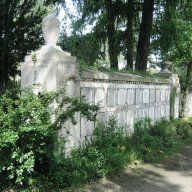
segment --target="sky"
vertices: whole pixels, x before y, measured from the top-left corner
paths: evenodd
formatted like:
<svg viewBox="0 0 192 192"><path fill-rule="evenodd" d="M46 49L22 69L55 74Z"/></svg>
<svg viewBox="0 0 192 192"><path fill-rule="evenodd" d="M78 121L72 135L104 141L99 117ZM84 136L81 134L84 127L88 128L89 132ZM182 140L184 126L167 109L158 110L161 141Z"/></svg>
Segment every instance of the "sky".
<svg viewBox="0 0 192 192"><path fill-rule="evenodd" d="M60 20L61 24L61 28L63 28L63 26L66 30L67 34L71 34L72 30L71 28L71 24L72 24L70 19L69 19L65 13L64 9L61 7L60 7L58 16L56 17ZM69 8L70 13L75 14L73 15L77 14L77 12L74 6L73 5L72 1L70 0L66 0L66 6L68 10ZM64 20L62 19L67 18Z"/></svg>
<svg viewBox="0 0 192 192"><path fill-rule="evenodd" d="M59 13L57 17L60 20L61 24L61 28L64 28L69 36L72 32L72 28L71 26L72 24L71 20L67 15L66 13L65 15L65 10L61 7L60 8ZM80 14L77 11L75 7L74 5L73 7L73 3L72 0L65 0L66 4L66 6L69 12L73 17L80 18ZM91 31L93 27L94 26L88 25L82 32L82 34L85 34L91 32ZM63 19L64 18L66 19Z"/></svg>

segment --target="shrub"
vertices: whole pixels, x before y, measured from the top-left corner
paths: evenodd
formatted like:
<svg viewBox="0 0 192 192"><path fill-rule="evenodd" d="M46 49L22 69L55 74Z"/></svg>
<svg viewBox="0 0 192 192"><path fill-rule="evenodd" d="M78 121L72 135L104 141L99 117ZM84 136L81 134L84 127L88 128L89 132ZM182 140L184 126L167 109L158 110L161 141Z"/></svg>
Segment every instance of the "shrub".
<svg viewBox="0 0 192 192"><path fill-rule="evenodd" d="M168 121L164 119L161 120L157 122L153 125L151 124L150 120L146 119L148 120L144 120L137 122L135 131L132 136L130 140L132 148L135 150L138 155L139 158L145 161L155 161L169 153L177 148L179 141L177 138L176 126L174 122Z"/></svg>
<svg viewBox="0 0 192 192"><path fill-rule="evenodd" d="M185 140L188 139L192 137L192 118L185 119L185 118L183 119L179 119L175 120L176 127L176 131L178 136L178 140L179 139Z"/></svg>
<svg viewBox="0 0 192 192"><path fill-rule="evenodd" d="M106 163L107 169L109 173L120 172L124 167L128 159L127 153L126 140L124 129L123 127L118 127L117 122L113 116L112 118L110 118L106 125L99 124L95 129L94 132L94 138L91 144L95 147L102 153L106 160Z"/></svg>
<svg viewBox="0 0 192 192"><path fill-rule="evenodd" d="M65 121L70 120L75 123L74 115L77 111L90 120L95 120L95 113L98 109L96 105L91 106L87 103L81 102L76 98L71 98L65 97L53 111L52 108L52 103L57 101L61 93L43 93L40 95L35 95L30 91L21 96L19 91L6 91L0 98L0 191L7 190L10 188L20 191L49 191L54 188L54 191L58 191L62 188L81 185L83 183L90 182L99 179L108 174L112 174L117 173L123 170L127 162L140 161L155 161L173 151L184 140L192 137L192 119L186 119L171 121L162 120L153 125L149 119L139 121L135 125L135 130L131 138L127 136L123 127L119 127L114 117L110 119L105 125L98 124L94 131L93 137L91 143L87 142L82 146L72 151L71 156L67 157L63 154L65 141L65 138L58 138L58 130ZM55 119L53 122L53 114Z"/></svg>
<svg viewBox="0 0 192 192"><path fill-rule="evenodd" d="M51 177L53 183L62 188L63 187L79 186L83 183L85 183L96 180L100 178L101 178L107 174L106 163L105 159L102 153L99 152L96 148L92 147L89 147L85 149L78 148L80 149L74 149L70 157L59 157L57 162L54 162L50 174L50 179Z"/></svg>
<svg viewBox="0 0 192 192"><path fill-rule="evenodd" d="M97 146L97 148L103 149L107 147L115 147L115 148L119 146L124 144L125 142L125 136L124 132L123 127L119 127L115 118L113 117L111 117L107 123L105 124L107 125L102 124L98 124L94 131L93 136L95 136L95 138L93 141L93 145Z"/></svg>
<svg viewBox="0 0 192 192"><path fill-rule="evenodd" d="M63 123L67 120L71 119L75 124L73 117L75 113L80 111L85 117L92 121L95 117L92 113L98 110L98 106L90 106L89 104L81 102L76 98L71 98L65 97L58 107L54 111L50 107L54 100L58 99L60 93L47 93L45 92L40 95L35 95L30 91L26 92L22 97L18 91L16 92L6 91L6 93L0 97L0 191L7 187L24 188L35 185L37 175L39 176L48 174L54 165L57 152L58 135L58 131ZM54 112L55 117L55 121L52 121L53 113Z"/></svg>
<svg viewBox="0 0 192 192"><path fill-rule="evenodd" d="M31 92L25 96L21 97L18 92L16 95L12 95L12 93L7 91L0 99L0 174L4 176L1 179L1 183L10 183L16 186L24 186L30 183L32 184L32 177L34 174L38 164L44 164L47 154L47 150L52 143L52 140L49 128L51 126L50 117L51 113L48 109L48 107L42 104L40 99Z"/></svg>

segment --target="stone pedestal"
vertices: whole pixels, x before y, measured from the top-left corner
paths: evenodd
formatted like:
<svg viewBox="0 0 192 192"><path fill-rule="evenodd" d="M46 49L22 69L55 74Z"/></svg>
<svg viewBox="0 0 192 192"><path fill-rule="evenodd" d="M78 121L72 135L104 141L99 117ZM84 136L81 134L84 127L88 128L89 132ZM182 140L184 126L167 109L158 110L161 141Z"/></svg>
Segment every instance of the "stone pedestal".
<svg viewBox="0 0 192 192"><path fill-rule="evenodd" d="M171 106L170 107L170 113L171 117L175 119L179 117L179 111L180 103L179 105L180 93L180 86L179 79L178 75L167 71L166 72L162 72L158 73L158 75L159 77L168 78L171 80L171 86L172 84L170 99Z"/></svg>
<svg viewBox="0 0 192 192"><path fill-rule="evenodd" d="M57 46L47 45L25 57L25 61L21 65L21 85L22 89L30 88L34 90L35 93L41 92L44 88L48 91L56 91L64 87L66 88L66 94L70 96L79 96L78 86L79 80L79 67L76 62L76 58L71 56L70 54L63 51Z"/></svg>
<svg viewBox="0 0 192 192"><path fill-rule="evenodd" d="M58 91L64 88L66 96L73 97L80 97L80 91L79 70L79 66L76 61L76 58L71 56L70 54L63 51L60 47L56 45L58 39L60 27L60 23L58 19L52 14L48 14L43 20L42 25L43 36L46 44L39 49L30 54L26 56L24 61L21 65L21 86L22 90L30 89L37 94L45 90L49 92L54 91ZM68 120L62 127L59 133L61 137L65 137L67 141L65 145L70 151L71 147L79 145L80 137L79 124L74 125ZM80 114L76 112L75 116L75 120L80 123Z"/></svg>
<svg viewBox="0 0 192 192"><path fill-rule="evenodd" d="M171 73L169 69L170 68L172 67L172 62L167 61L163 61L161 64L161 69L160 73L166 73L164 74Z"/></svg>
<svg viewBox="0 0 192 192"><path fill-rule="evenodd" d="M21 84L22 90L28 89L28 88L32 89L34 93L38 94L44 90L49 91L57 91L64 88L67 96L74 97L80 97L79 74L79 67L76 62L76 58L71 56L70 54L63 51L59 47L51 45L45 45L40 49L29 55L25 56L25 62L21 63ZM67 140L66 145L66 151L70 151L71 147L78 146L80 138L79 129L79 124L74 125L68 120L62 127L59 134ZM76 121L79 122L80 120L80 116L78 112L75 116Z"/></svg>
<svg viewBox="0 0 192 192"><path fill-rule="evenodd" d="M181 89L180 87L179 78L177 74L172 74L170 78L172 82L172 97L174 97L173 101L174 101L173 105L172 114L171 114L174 119L178 118L179 117L180 97Z"/></svg>

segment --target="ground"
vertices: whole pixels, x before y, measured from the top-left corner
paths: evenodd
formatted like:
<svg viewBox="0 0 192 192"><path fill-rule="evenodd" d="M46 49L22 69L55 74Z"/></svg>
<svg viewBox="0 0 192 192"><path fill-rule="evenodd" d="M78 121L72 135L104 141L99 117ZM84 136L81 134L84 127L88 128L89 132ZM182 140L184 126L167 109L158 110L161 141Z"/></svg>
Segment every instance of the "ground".
<svg viewBox="0 0 192 192"><path fill-rule="evenodd" d="M104 179L101 181L88 185L83 189L78 191L85 192L192 192L192 145L188 145L183 148L181 152L168 158L168 159L159 162L157 163L140 165L132 165L127 167L123 173L117 176L114 175L112 178Z"/></svg>

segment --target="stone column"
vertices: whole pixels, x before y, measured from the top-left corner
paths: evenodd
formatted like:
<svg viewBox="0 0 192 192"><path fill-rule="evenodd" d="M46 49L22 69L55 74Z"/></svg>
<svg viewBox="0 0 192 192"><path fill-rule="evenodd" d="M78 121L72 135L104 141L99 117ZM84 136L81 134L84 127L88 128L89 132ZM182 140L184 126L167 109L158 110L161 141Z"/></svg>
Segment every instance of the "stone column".
<svg viewBox="0 0 192 192"><path fill-rule="evenodd" d="M175 119L179 117L180 105L180 87L179 78L177 74L172 73L169 69L172 65L172 63L168 61L163 61L161 64L161 71L157 74L161 77L168 78L172 81L172 86L170 98L170 113L171 117Z"/></svg>

